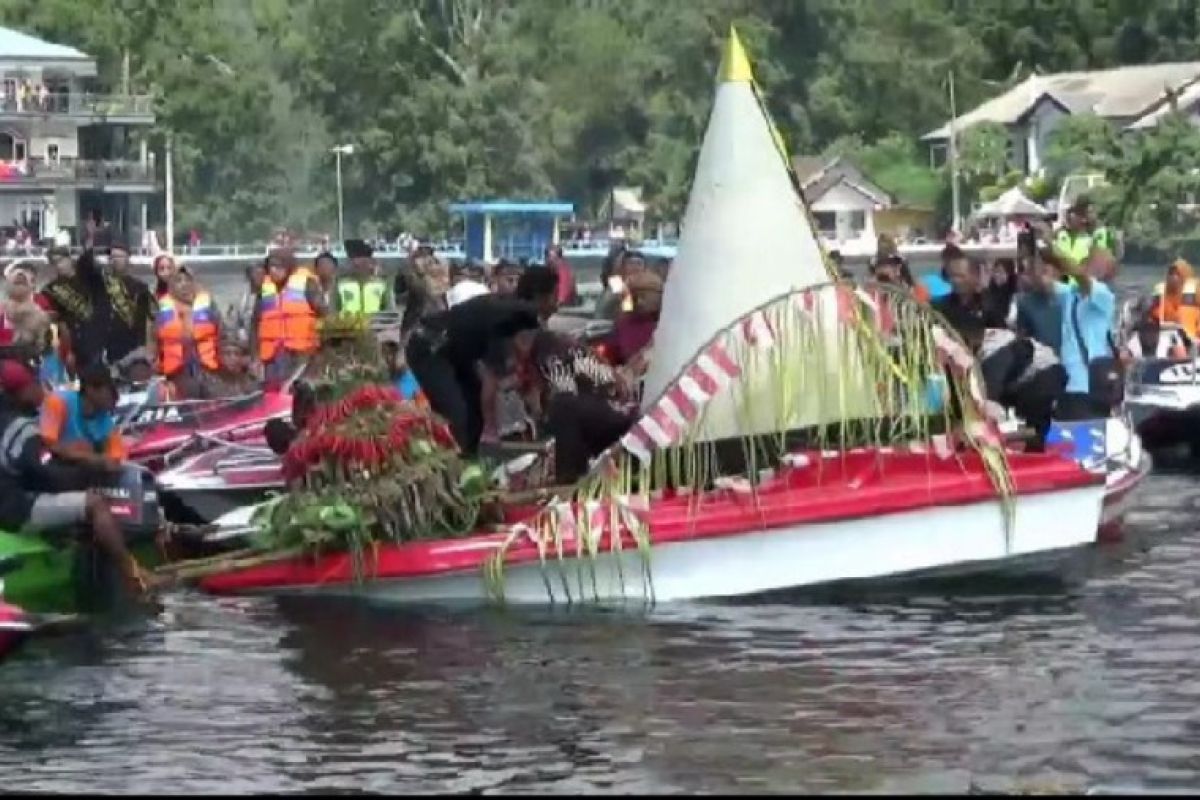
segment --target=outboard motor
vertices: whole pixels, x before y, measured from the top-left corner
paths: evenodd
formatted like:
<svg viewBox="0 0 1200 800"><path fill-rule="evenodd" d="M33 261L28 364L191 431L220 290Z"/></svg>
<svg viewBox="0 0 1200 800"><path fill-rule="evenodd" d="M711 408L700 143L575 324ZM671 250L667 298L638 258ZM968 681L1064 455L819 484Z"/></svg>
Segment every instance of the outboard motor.
<svg viewBox="0 0 1200 800"><path fill-rule="evenodd" d="M136 465L128 465L119 473L112 476L95 488L109 500L110 508L125 534L126 545L132 550L152 541L161 529L163 518L154 477L149 471ZM75 570L75 583L78 593L76 606L82 610L105 610L113 607L125 594L120 573L104 552L95 546L88 537L83 537L76 551Z"/></svg>

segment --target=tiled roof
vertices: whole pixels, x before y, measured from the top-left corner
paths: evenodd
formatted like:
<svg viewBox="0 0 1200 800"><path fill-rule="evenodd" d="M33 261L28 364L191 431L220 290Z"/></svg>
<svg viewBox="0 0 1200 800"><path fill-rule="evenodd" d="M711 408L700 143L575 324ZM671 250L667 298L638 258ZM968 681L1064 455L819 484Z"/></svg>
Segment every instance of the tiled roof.
<svg viewBox="0 0 1200 800"><path fill-rule="evenodd" d="M959 117L956 124L960 130L977 123L987 121L1010 125L1015 123L1045 96L1049 96L1074 113L1091 113L1108 118L1131 118L1144 114L1158 104L1169 90L1177 91L1200 78L1200 61L1129 66L1088 72L1073 72L1031 76L1018 85ZM948 137L949 127L948 123L925 135L923 139L943 139Z"/></svg>

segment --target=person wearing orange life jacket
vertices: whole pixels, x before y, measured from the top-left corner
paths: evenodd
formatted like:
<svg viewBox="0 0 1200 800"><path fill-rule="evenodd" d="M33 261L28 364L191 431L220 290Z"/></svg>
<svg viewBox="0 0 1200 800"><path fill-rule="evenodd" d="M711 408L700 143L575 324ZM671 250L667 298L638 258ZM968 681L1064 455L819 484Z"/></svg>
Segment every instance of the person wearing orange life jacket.
<svg viewBox="0 0 1200 800"><path fill-rule="evenodd" d="M270 384L278 385L292 376L319 347L318 322L328 311L316 276L309 269L297 267L291 252L269 253L265 262L267 274L261 288L251 327L251 348L262 368L264 379Z"/></svg>
<svg viewBox="0 0 1200 800"><path fill-rule="evenodd" d="M1172 323L1180 326L1191 340L1195 342L1200 338L1200 299L1197 294L1198 285L1193 267L1182 259L1177 259L1168 269L1164 281L1156 285L1153 292L1149 314L1150 321L1157 324ZM1186 348L1175 348L1179 351L1171 354L1176 357L1186 356Z"/></svg>
<svg viewBox="0 0 1200 800"><path fill-rule="evenodd" d="M193 278L185 268L171 276L168 294L159 300L155 321L155 328L160 373L174 385L177 395L183 397L194 396L206 377L219 369L218 353L221 328L220 316L208 292L198 292Z"/></svg>

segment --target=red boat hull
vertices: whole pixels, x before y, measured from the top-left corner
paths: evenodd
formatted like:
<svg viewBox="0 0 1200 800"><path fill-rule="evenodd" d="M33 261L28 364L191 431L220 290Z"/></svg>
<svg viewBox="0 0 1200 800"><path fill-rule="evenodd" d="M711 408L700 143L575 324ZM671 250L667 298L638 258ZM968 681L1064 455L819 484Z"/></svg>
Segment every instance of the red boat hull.
<svg viewBox="0 0 1200 800"><path fill-rule="evenodd" d="M142 434L129 450L131 460L153 468L160 468L167 455L198 439L209 438L226 442L239 442L262 441L264 425L269 419L290 417L292 406L292 395L282 392L268 392L252 403L235 402L225 406L216 406L208 410L191 415L185 414L176 420L161 423Z"/></svg>
<svg viewBox="0 0 1200 800"><path fill-rule="evenodd" d="M847 522L938 507L985 503L995 499L997 493L978 456L972 453L944 460L924 454L862 450L827 459L816 453L805 454L810 465L782 469L753 493L735 488L711 490L701 496L677 495L654 500L642 517L654 546L738 536L757 531ZM411 543L380 548L367 567L372 580L429 578L478 569L510 533L482 533L468 538ZM210 576L201 585L213 593L238 593L352 583L357 579L350 555L341 553L314 558L303 557ZM1104 477L1086 471L1075 461L1052 454L1013 454L1009 456L1012 479L1019 497L1099 485ZM539 560L538 547L525 537L511 544L505 559L508 566ZM539 511L537 507L509 508L509 524L528 520ZM627 525L616 526L622 548L637 545ZM564 552L575 553L578 541L569 529L562 534ZM605 526L599 546L603 550L612 547L613 528ZM574 507L573 515L586 513Z"/></svg>

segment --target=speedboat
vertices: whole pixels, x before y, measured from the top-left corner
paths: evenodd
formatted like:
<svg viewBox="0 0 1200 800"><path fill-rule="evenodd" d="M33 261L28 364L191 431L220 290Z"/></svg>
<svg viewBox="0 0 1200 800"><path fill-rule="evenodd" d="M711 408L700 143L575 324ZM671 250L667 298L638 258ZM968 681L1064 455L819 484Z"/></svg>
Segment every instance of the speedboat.
<svg viewBox="0 0 1200 800"><path fill-rule="evenodd" d="M1132 421L1125 417L1111 417L1103 419L1074 422L1054 422L1047 436L1047 448L1069 455L1086 469L1104 475L1106 488L1098 535L1099 541L1110 541L1120 538L1122 522L1126 513L1134 504L1137 492L1151 471L1153 459L1143 447L1139 436L1133 429Z"/></svg>
<svg viewBox="0 0 1200 800"><path fill-rule="evenodd" d="M262 443L264 436L264 425L272 418L288 418L292 411L293 396L286 390L259 392L237 398L200 401L184 401L157 406L142 413L154 413L154 421L131 433L135 441L130 450L130 460L159 470L189 453L232 443Z"/></svg>
<svg viewBox="0 0 1200 800"><path fill-rule="evenodd" d="M200 522L210 522L243 507L252 506L264 500L270 492L283 490L285 484L280 457L263 444L246 443L225 443L189 456L157 475L158 492L170 518L185 516Z"/></svg>
<svg viewBox="0 0 1200 800"><path fill-rule="evenodd" d="M866 579L956 569L979 570L991 564L1071 550L1095 541L1105 489L1104 477L1059 454L1011 454L1009 467L1016 492L1009 528L981 459L973 453L939 458L915 448L907 452L875 450L841 453L800 452L752 492L735 480L698 495L667 495L639 507L634 498L616 498L613 505L558 503L552 507L560 531L554 542L545 541L535 507L510 508L503 528L463 538L382 546L366 563L367 580L360 581L351 554L305 555L221 572L202 579L199 586L215 594L314 594L361 597L395 603L485 603L501 592L506 603L527 604L580 601L619 602L634 600L670 601L750 595L852 579ZM491 586L485 578L489 561L501 553L502 587ZM653 557L647 560L638 545L643 536L653 541Z"/></svg>
<svg viewBox="0 0 1200 800"><path fill-rule="evenodd" d="M1137 358L1127 374L1125 404L1138 434L1147 448L1154 450L1170 448L1179 445L1188 445L1194 453L1200 452L1200 362L1195 343L1189 342L1179 326L1168 323L1161 326L1154 352Z"/></svg>

